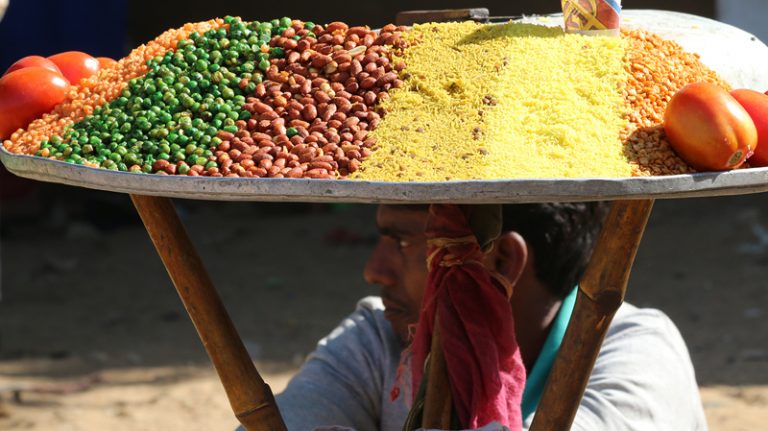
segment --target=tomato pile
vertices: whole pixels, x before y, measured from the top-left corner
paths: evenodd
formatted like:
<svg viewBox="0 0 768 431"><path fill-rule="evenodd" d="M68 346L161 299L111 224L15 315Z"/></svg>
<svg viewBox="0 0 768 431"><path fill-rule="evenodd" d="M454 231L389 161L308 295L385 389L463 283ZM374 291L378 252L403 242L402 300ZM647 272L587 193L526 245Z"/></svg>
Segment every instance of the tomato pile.
<svg viewBox="0 0 768 431"><path fill-rule="evenodd" d="M675 94L669 102L664 117L664 129L672 148L680 157L694 168L701 171L718 171L738 168L747 162L754 167L768 166L768 93L764 94L753 90L739 89L729 92L716 85L702 82L687 85Z"/></svg>
<svg viewBox="0 0 768 431"><path fill-rule="evenodd" d="M99 60L83 52L71 51L54 55L50 57L32 56L24 57L9 67L0 80L0 139L5 139L17 129L26 127L30 122L48 112L64 100L68 86L77 84L81 79L89 77L115 60L106 58Z"/></svg>

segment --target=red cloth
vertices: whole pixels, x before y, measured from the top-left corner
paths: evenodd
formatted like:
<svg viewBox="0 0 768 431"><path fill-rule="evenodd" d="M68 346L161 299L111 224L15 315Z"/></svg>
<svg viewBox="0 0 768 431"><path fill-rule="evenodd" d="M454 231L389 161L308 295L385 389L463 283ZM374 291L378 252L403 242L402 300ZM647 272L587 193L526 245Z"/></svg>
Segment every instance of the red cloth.
<svg viewBox="0 0 768 431"><path fill-rule="evenodd" d="M466 428L477 428L495 420L515 431L522 429L521 402L526 375L516 338L512 310L505 288L482 264L483 254L460 207L455 205L431 205L427 229L429 274L420 316L412 346L413 393L417 394L423 371L423 365L430 348L435 314L439 312L439 321L445 358L452 390L453 402L461 425Z"/></svg>

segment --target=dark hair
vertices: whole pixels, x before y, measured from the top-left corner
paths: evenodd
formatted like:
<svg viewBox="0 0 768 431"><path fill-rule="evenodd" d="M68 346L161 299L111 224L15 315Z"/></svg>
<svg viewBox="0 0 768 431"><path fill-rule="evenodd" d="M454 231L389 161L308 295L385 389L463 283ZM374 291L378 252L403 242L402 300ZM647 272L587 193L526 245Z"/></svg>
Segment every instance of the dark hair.
<svg viewBox="0 0 768 431"><path fill-rule="evenodd" d="M534 254L534 271L539 280L560 298L564 298L580 280L591 256L595 244L610 206L609 202L584 202L580 203L516 204L503 206L503 231L516 231L523 237L532 249Z"/></svg>
<svg viewBox="0 0 768 431"><path fill-rule="evenodd" d="M536 277L559 298L565 298L571 290L580 281L586 267L610 206L610 202L582 202L577 203L509 204L502 206L502 232L515 231L522 236L532 249L534 256L534 268ZM409 210L428 211L429 204L402 205Z"/></svg>

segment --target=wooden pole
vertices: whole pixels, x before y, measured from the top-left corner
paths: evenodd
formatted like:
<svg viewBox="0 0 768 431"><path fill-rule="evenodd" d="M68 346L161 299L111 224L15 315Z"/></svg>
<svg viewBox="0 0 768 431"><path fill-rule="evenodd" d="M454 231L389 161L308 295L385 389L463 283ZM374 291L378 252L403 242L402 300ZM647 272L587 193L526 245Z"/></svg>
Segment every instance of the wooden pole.
<svg viewBox="0 0 768 431"><path fill-rule="evenodd" d="M570 429L607 330L615 313L623 301L631 268L653 205L653 200L614 201L589 264L581 281L573 313L562 344L550 374L530 431L561 431Z"/></svg>
<svg viewBox="0 0 768 431"><path fill-rule="evenodd" d="M422 427L426 429L434 429L447 430L451 428L452 404L451 387L444 355L439 324L439 316L436 316L432 335L427 385L422 422Z"/></svg>
<svg viewBox="0 0 768 431"><path fill-rule="evenodd" d="M220 378L236 417L247 431L282 431L286 429L269 386L264 382L252 362L204 266L179 218L171 201L167 198L136 195L130 196L161 259L185 307Z"/></svg>

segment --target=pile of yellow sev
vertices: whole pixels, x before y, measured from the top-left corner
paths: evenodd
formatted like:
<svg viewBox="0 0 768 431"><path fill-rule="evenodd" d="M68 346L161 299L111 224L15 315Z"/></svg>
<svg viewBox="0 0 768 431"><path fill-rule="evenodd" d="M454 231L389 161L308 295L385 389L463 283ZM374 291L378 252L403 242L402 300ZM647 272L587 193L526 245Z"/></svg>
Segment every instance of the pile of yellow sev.
<svg viewBox="0 0 768 431"><path fill-rule="evenodd" d="M381 181L435 181L477 179L527 178L629 177L633 173L623 150L620 134L628 125L626 104L619 89L628 78L623 63L627 43L621 38L565 34L561 29L525 24L483 25L467 22L417 25L405 35L411 45L401 55L406 64L406 87L389 92L391 97L381 105L387 114L372 135L377 140L376 149L352 178Z"/></svg>

